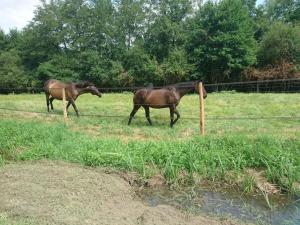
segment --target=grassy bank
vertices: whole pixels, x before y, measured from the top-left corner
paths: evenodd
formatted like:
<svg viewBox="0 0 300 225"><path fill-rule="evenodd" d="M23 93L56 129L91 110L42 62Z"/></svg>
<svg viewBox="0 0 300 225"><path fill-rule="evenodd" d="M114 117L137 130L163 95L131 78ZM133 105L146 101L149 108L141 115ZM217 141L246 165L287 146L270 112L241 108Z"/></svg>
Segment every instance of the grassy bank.
<svg viewBox="0 0 300 225"><path fill-rule="evenodd" d="M199 137L199 109L197 95L189 95L184 97L178 108L182 116L173 130L169 128L169 114L168 109L150 111L154 126L149 126L146 121L143 110L139 111L131 126L127 126L127 120L132 107L132 93L114 94L104 94L102 98L86 95L80 97L76 103L82 116L78 120L71 108L67 127L63 125L61 102L54 102L55 110L49 114L45 112L45 98L43 94L0 95L0 163L4 160L28 160L45 159L62 160L79 163L90 166L106 166L133 171L137 171L146 178L161 172L170 183L175 183L181 180L184 173L184 179L190 181L197 177L231 183L237 183L243 191L252 191L253 179L247 175L247 170L252 169L262 172L269 182L278 185L283 191L292 192L296 184L300 182L300 121L299 117L300 99L300 94L243 94L227 92L209 95L205 102L207 120L205 137ZM257 119L224 119L233 117L249 117ZM287 117L296 117L292 119L272 119L272 117ZM220 116L222 119L213 119ZM28 113L22 111L38 112ZM258 119L262 117L270 119Z"/></svg>
<svg viewBox="0 0 300 225"><path fill-rule="evenodd" d="M9 160L32 160L43 159L62 160L79 163L90 166L105 166L139 172L142 176L147 177L151 176L159 171L164 175L169 182L176 182L182 172L186 172L188 178L193 179L193 175L197 174L206 179L222 181L227 179L228 172L242 173L245 169L250 168L264 171L269 181L280 186L284 190L291 192L293 184L300 181L300 139L281 139L270 136L250 137L239 135L219 137L194 137L188 140L172 141L130 141L126 142L113 138L100 138L91 137L81 132L75 132L62 125L56 124L49 125L38 122L31 122L6 120L1 122L0 133L0 152L3 158Z"/></svg>

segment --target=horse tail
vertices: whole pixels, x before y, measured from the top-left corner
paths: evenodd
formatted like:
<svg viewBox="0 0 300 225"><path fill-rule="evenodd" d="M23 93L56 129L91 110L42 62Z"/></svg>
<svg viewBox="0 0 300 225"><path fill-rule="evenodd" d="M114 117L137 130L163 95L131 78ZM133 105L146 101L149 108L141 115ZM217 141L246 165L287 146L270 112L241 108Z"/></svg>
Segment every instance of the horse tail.
<svg viewBox="0 0 300 225"><path fill-rule="evenodd" d="M133 90L132 88L132 92L134 95L140 91L144 89L138 88L134 88Z"/></svg>
<svg viewBox="0 0 300 225"><path fill-rule="evenodd" d="M53 80L51 79L48 80L44 83L43 90L46 92L50 91L48 89L49 83Z"/></svg>
<svg viewBox="0 0 300 225"><path fill-rule="evenodd" d="M138 89L134 91L134 95L133 100L135 104L143 104L145 100L145 98L147 94L147 89L143 89L145 88L141 89Z"/></svg>

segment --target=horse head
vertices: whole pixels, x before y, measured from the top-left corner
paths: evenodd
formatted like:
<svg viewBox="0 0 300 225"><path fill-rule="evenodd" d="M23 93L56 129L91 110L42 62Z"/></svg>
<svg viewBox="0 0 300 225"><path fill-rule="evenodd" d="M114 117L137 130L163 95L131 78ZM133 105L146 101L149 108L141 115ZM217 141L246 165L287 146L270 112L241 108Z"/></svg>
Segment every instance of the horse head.
<svg viewBox="0 0 300 225"><path fill-rule="evenodd" d="M93 83L87 81L83 83L79 83L75 84L76 88L83 88L87 91L93 95L98 95L96 96L101 97L102 95L101 93Z"/></svg>

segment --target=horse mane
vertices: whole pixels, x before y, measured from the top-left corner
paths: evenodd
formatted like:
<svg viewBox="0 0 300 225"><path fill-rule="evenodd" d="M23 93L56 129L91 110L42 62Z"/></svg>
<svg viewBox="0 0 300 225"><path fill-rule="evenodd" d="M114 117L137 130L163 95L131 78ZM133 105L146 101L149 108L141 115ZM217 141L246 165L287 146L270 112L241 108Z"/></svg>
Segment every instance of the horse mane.
<svg viewBox="0 0 300 225"><path fill-rule="evenodd" d="M94 84L90 82L86 81L86 82L79 83L75 83L75 87L78 88L85 88L89 86L94 86Z"/></svg>
<svg viewBox="0 0 300 225"><path fill-rule="evenodd" d="M182 82L168 85L165 87L170 88L174 87L177 88L186 88L193 87L195 84L196 83L200 81L189 81L187 82Z"/></svg>

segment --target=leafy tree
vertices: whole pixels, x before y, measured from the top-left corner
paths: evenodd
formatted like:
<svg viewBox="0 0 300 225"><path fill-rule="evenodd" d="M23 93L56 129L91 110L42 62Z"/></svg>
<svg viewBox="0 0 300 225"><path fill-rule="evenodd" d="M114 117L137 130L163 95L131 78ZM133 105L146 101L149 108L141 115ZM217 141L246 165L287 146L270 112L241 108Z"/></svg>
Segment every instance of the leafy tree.
<svg viewBox="0 0 300 225"><path fill-rule="evenodd" d="M249 13L250 17L255 17L256 11L256 4L257 0L243 0L243 3L246 7Z"/></svg>
<svg viewBox="0 0 300 225"><path fill-rule="evenodd" d="M7 35L8 41L9 42L8 49L14 49L12 48L19 49L21 41L22 41L22 33L16 29L11 29Z"/></svg>
<svg viewBox="0 0 300 225"><path fill-rule="evenodd" d="M146 35L147 39L145 41L145 46L148 52L152 55L160 62L162 62L164 58L168 56L170 48L175 44L175 38L172 31L172 24L171 22L168 18L164 17L162 18L158 18L152 26L151 26Z"/></svg>
<svg viewBox="0 0 300 225"><path fill-rule="evenodd" d="M25 74L23 67L21 63L21 58L19 57L18 52L14 49L0 53L0 88L17 88L26 86L28 82L28 80Z"/></svg>
<svg viewBox="0 0 300 225"><path fill-rule="evenodd" d="M187 0L175 0L171 1L163 0L158 2L157 10L158 14L155 20L151 26L150 26L145 35L145 47L148 52L158 60L159 64L163 62L164 58L168 57L169 54L172 49L183 46L186 38L185 34L185 30L183 26L183 22L191 10L191 1Z"/></svg>
<svg viewBox="0 0 300 225"><path fill-rule="evenodd" d="M291 22L295 23L300 21L300 1L298 0L267 0L266 2L266 6L268 14L268 15L272 20L286 22Z"/></svg>
<svg viewBox="0 0 300 225"><path fill-rule="evenodd" d="M193 66L187 62L187 58L186 53L184 49L179 49L175 48L177 49L172 50L169 55L168 58L166 58L161 67L162 67L163 73L163 78L164 82L168 84L173 83L179 82L185 80L187 80L189 73L193 70Z"/></svg>
<svg viewBox="0 0 300 225"><path fill-rule="evenodd" d="M267 30L269 29L271 23L267 14L265 7L261 5L260 5L254 9L254 15L252 16L254 24L255 35L254 35L256 40L259 42L263 39L262 38Z"/></svg>
<svg viewBox="0 0 300 225"><path fill-rule="evenodd" d="M191 62L197 66L196 73L196 77L200 78L202 75L208 82L219 82L227 80L234 80L239 79L239 73L245 68L252 65L256 62L255 51L256 53L256 43L254 37L254 32L251 19L246 8L240 0L225 0L218 3L209 2L205 4L191 21L189 27L190 27L191 35L187 47Z"/></svg>
<svg viewBox="0 0 300 225"><path fill-rule="evenodd" d="M277 64L281 64L284 62L288 62L294 64L300 64L300 27L295 25L295 27L285 24L281 23L277 23L272 25L269 31L265 35L259 47L258 56L258 61L260 66L273 65Z"/></svg>
<svg viewBox="0 0 300 225"><path fill-rule="evenodd" d="M124 57L123 64L125 71L127 71L129 76L131 76L135 85L144 85L150 82L151 83L159 83L160 71L157 64L156 60L150 58L150 56L144 52L143 48L138 45L129 50L125 55Z"/></svg>
<svg viewBox="0 0 300 225"><path fill-rule="evenodd" d="M48 61L41 63L38 67L35 74L37 79L40 81L38 86L42 86L45 81L51 78L53 79L57 79L65 81L78 80L79 80L79 73L78 69L76 69L74 65L78 66L79 62L76 58L71 58L64 55L58 54L59 55L52 56L52 59Z"/></svg>
<svg viewBox="0 0 300 225"><path fill-rule="evenodd" d="M120 58L119 54L120 52L120 47L116 41L116 37L118 34L114 19L115 15L115 9L112 1L108 0L90 0L91 7L90 5L92 15L91 20L91 26L89 35L91 35L90 40L90 44L101 56L106 58L115 60Z"/></svg>
<svg viewBox="0 0 300 225"><path fill-rule="evenodd" d="M46 62L56 55L62 52L61 51L60 43L56 34L55 33L56 27L54 26L54 22L50 22L50 18L54 17L54 15L51 16L45 13L45 20L42 19L43 16L39 14L43 14L47 9L38 8L36 17L33 20L28 27L26 27L22 33L22 37L20 43L20 50L21 56L23 60L25 68L30 71L35 71L40 64Z"/></svg>
<svg viewBox="0 0 300 225"><path fill-rule="evenodd" d="M179 23L191 12L192 6L191 1L189 0L162 0L160 1L159 2L159 8L160 14L161 16L165 16L173 22L178 23Z"/></svg>
<svg viewBox="0 0 300 225"><path fill-rule="evenodd" d="M7 50L9 43L9 39L2 29L0 29L0 52Z"/></svg>
<svg viewBox="0 0 300 225"><path fill-rule="evenodd" d="M112 74L110 73L113 66L114 66L112 61L105 58L102 58L97 51L89 50L88 51L82 52L79 55L79 67L76 71L80 71L80 80L87 80L92 82L96 84L97 85L113 85L112 81L113 77L111 77Z"/></svg>
<svg viewBox="0 0 300 225"><path fill-rule="evenodd" d="M117 28L119 44L127 49L129 49L134 44L132 44L136 38L142 36L143 30L143 22L145 18L143 10L142 5L143 2L139 0L121 0L117 2L116 19Z"/></svg>

